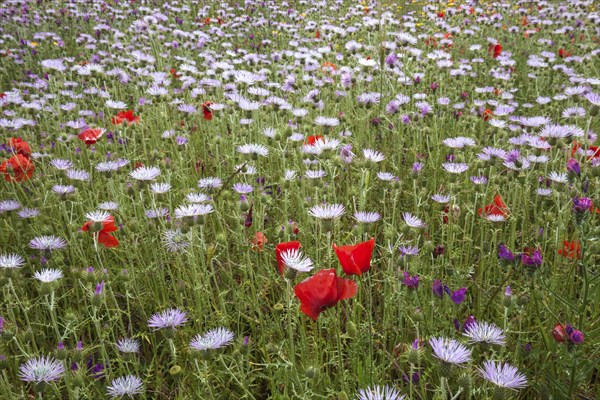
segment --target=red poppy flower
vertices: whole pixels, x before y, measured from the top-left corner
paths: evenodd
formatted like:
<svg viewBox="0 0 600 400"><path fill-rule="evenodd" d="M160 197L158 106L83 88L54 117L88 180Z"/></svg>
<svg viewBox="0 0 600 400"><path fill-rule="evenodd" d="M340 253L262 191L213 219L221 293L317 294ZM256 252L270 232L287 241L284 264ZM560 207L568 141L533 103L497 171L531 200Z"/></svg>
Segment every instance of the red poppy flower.
<svg viewBox="0 0 600 400"><path fill-rule="evenodd" d="M315 33L315 37L316 39L320 39L320 37L321 35L319 30L318 29Z"/></svg>
<svg viewBox="0 0 600 400"><path fill-rule="evenodd" d="M478 215L484 217L491 215L502 216L508 216L509 212L507 207L500 195L497 194L494 198L493 203L486 205L483 209L481 208L478 209Z"/></svg>
<svg viewBox="0 0 600 400"><path fill-rule="evenodd" d="M262 251L262 250L264 246L268 241L266 236L261 232L257 232L252 240L252 250L255 251Z"/></svg>
<svg viewBox="0 0 600 400"><path fill-rule="evenodd" d="M560 58L564 58L572 56L571 55L571 53L567 51L562 48L560 48L558 53Z"/></svg>
<svg viewBox="0 0 600 400"><path fill-rule="evenodd" d="M11 147L15 153L20 154L28 158L30 157L31 153L30 147L29 147L28 143L24 141L20 138L11 138L8 142L9 147Z"/></svg>
<svg viewBox="0 0 600 400"><path fill-rule="evenodd" d="M321 135L311 135L309 136L308 136L305 142L305 144L313 146L318 140L324 140L323 136Z"/></svg>
<svg viewBox="0 0 600 400"><path fill-rule="evenodd" d="M564 328L560 323L556 324L552 331L552 335L555 341L560 343L565 342L566 339L567 341L568 336Z"/></svg>
<svg viewBox="0 0 600 400"><path fill-rule="evenodd" d="M209 101L207 101L202 104L203 119L208 121L212 120L213 116L212 110L210 109L210 105L213 103Z"/></svg>
<svg viewBox="0 0 600 400"><path fill-rule="evenodd" d="M439 18L444 18L445 14L444 12L438 12L437 15Z"/></svg>
<svg viewBox="0 0 600 400"><path fill-rule="evenodd" d="M97 234L97 241L101 244L108 248L118 247L119 241L113 236L109 233L116 231L118 228L114 225L114 216L108 216L105 220L101 222L92 221L88 221L81 227L82 231L86 232L91 229L96 230ZM96 223L101 224L100 230L93 229Z"/></svg>
<svg viewBox="0 0 600 400"><path fill-rule="evenodd" d="M354 245L338 246L335 244L332 246L345 273L349 275L360 275L365 272L369 272L372 254L375 242L373 238L368 241Z"/></svg>
<svg viewBox="0 0 600 400"><path fill-rule="evenodd" d="M300 241L292 241L288 242L284 242L277 244L275 248L277 264L278 269L281 275L283 275L285 270L285 265L282 258L281 254L288 250L298 250L301 246Z"/></svg>
<svg viewBox="0 0 600 400"><path fill-rule="evenodd" d="M133 124L134 123L139 123L140 119L140 117L139 116L135 116L133 110L126 110L128 111L123 111L119 112L116 116L112 118L112 123L115 125L119 125L127 121L129 125Z"/></svg>
<svg viewBox="0 0 600 400"><path fill-rule="evenodd" d="M488 48L488 50L490 54L494 59L498 57L501 53L503 49L501 45L498 43L496 44L490 44Z"/></svg>
<svg viewBox="0 0 600 400"><path fill-rule="evenodd" d="M558 254L566 258L577 259L581 259L581 245L579 241L572 241L570 242L566 240L563 243L563 248L558 250Z"/></svg>
<svg viewBox="0 0 600 400"><path fill-rule="evenodd" d="M593 146L589 145L587 149L588 153L591 153L591 155L588 155L587 159L588 161L596 158L600 158L600 147ZM581 147L579 143L575 140L574 142L571 153L571 157L574 157L577 152Z"/></svg>
<svg viewBox="0 0 600 400"><path fill-rule="evenodd" d="M98 139L102 137L104 133L104 129L98 128L93 129L89 128L88 128L86 129L85 129L79 133L78 138L83 141L86 145L91 145L96 143Z"/></svg>
<svg viewBox="0 0 600 400"><path fill-rule="evenodd" d="M29 180L32 176L35 169L33 162L27 157L21 154L16 154L0 164L0 173L3 173L5 181L10 182L19 182Z"/></svg>
<svg viewBox="0 0 600 400"><path fill-rule="evenodd" d="M301 303L300 310L309 317L316 321L321 313L327 309L336 305L339 301L351 298L357 293L357 285L355 281L337 277L336 269L326 269L321 271L299 283L294 287L294 291Z"/></svg>
<svg viewBox="0 0 600 400"><path fill-rule="evenodd" d="M492 109L485 109L483 112L483 117L484 121L488 121L491 116L492 118L493 114L491 110Z"/></svg>
<svg viewBox="0 0 600 400"><path fill-rule="evenodd" d="M174 69L176 68L171 68L169 72L170 74L173 78L174 79L178 79L180 78L180 74L178 74L176 70Z"/></svg>

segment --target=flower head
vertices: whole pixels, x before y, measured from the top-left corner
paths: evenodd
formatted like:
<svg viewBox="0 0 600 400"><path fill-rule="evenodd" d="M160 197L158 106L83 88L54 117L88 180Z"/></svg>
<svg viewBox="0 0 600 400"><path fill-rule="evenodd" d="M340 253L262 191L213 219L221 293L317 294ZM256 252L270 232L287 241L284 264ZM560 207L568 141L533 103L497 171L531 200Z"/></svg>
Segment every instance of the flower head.
<svg viewBox="0 0 600 400"><path fill-rule="evenodd" d="M340 301L353 297L357 291L357 284L353 281L337 277L336 269L326 269L321 271L299 283L294 287L294 291L301 303L300 310L312 319L316 321L321 313L327 309L334 306Z"/></svg>
<svg viewBox="0 0 600 400"><path fill-rule="evenodd" d="M445 338L433 338L428 341L431 346L435 357L448 364L461 364L471 360L471 351L462 344L453 339Z"/></svg>
<svg viewBox="0 0 600 400"><path fill-rule="evenodd" d="M19 376L21 380L38 384L41 383L47 383L59 380L63 376L65 369L62 363L54 358L46 357L39 357L37 358L29 359L26 363L21 365L19 369L20 371Z"/></svg>
<svg viewBox="0 0 600 400"><path fill-rule="evenodd" d="M464 335L468 337L470 342L475 343L483 343L501 345L505 345L506 341L505 340L506 338L502 330L494 324L485 322L474 322L472 325L471 323L467 329L466 327Z"/></svg>
<svg viewBox="0 0 600 400"><path fill-rule="evenodd" d="M377 385L372 387L364 389L360 389L357 395L357 400L402 400L406 397L401 394L398 390L390 386L381 386Z"/></svg>
<svg viewBox="0 0 600 400"><path fill-rule="evenodd" d="M486 380L501 388L513 389L514 390L523 388L527 386L527 380L526 376L518 372L517 368L507 363L502 363L494 361L485 361L482 368L478 368L480 375Z"/></svg>
<svg viewBox="0 0 600 400"><path fill-rule="evenodd" d="M375 239L371 239L368 241L353 245L339 246L333 244L332 246L345 273L349 275L360 275L364 272L369 271L370 267L372 254L375 243Z"/></svg>
<svg viewBox="0 0 600 400"><path fill-rule="evenodd" d="M213 349L218 349L224 347L228 345L232 342L234 338L234 334L229 330L225 328L221 327L221 328L214 329L207 332L203 335L198 334L192 339L190 343L190 347L195 350L203 351Z"/></svg>
<svg viewBox="0 0 600 400"><path fill-rule="evenodd" d="M107 394L112 398L121 398L126 396L131 397L135 395L143 393L143 383L141 379L136 376L132 375L128 375L126 376L117 378L113 380L109 386L107 386Z"/></svg>
<svg viewBox="0 0 600 400"><path fill-rule="evenodd" d="M159 313L154 314L148 321L148 327L156 329L154 330L171 328L173 330L183 325L187 322L187 317L185 312L178 309L172 308L174 309L168 309Z"/></svg>

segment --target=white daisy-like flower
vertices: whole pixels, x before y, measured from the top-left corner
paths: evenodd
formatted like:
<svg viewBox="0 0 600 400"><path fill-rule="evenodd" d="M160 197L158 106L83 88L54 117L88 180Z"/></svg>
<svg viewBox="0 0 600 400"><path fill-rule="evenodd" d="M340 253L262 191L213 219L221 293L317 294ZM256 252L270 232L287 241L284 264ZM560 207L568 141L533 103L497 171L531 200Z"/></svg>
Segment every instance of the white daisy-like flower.
<svg viewBox="0 0 600 400"><path fill-rule="evenodd" d="M202 203L210 201L211 199L209 196L203 193L191 193L186 196L186 200L192 203Z"/></svg>
<svg viewBox="0 0 600 400"><path fill-rule="evenodd" d="M112 398L122 398L126 396L131 399L135 395L143 393L143 381L139 377L132 375L128 375L126 376L117 378L111 381L111 384L107 388L107 394Z"/></svg>
<svg viewBox="0 0 600 400"><path fill-rule="evenodd" d="M153 180L158 177L162 173L158 167L147 167L143 166L136 169L130 173L131 178L140 181L149 181Z"/></svg>
<svg viewBox="0 0 600 400"><path fill-rule="evenodd" d="M269 151L267 147L263 145L255 144L246 144L237 147L237 151L242 154L257 155L264 156L262 157L267 157L269 153Z"/></svg>
<svg viewBox="0 0 600 400"><path fill-rule="evenodd" d="M95 211L84 214L88 221L99 222L103 222L107 221L110 217L110 214L106 211L100 210L102 211Z"/></svg>
<svg viewBox="0 0 600 400"><path fill-rule="evenodd" d="M216 177L206 177L208 178L203 178L199 180L198 185L199 188L204 189L214 189L222 187L222 181L220 178Z"/></svg>
<svg viewBox="0 0 600 400"><path fill-rule="evenodd" d="M444 140L443 141L443 142L447 147L459 149L466 147L472 147L476 145L476 143L474 139L465 137L456 137L454 138L448 138Z"/></svg>
<svg viewBox="0 0 600 400"><path fill-rule="evenodd" d="M455 174L463 173L469 169L468 165L464 163L457 163L447 162L442 164L442 166L447 172Z"/></svg>
<svg viewBox="0 0 600 400"><path fill-rule="evenodd" d="M538 188L536 191L536 193L540 196L547 197L551 195L553 191L549 188Z"/></svg>
<svg viewBox="0 0 600 400"><path fill-rule="evenodd" d="M404 211L403 216L404 220L407 225L414 228L422 228L426 226L426 225L422 220L410 213Z"/></svg>
<svg viewBox="0 0 600 400"><path fill-rule="evenodd" d="M366 223L364 224L373 223L378 221L381 219L381 215L379 213L375 212L366 212L360 211L354 213L354 218L360 223Z"/></svg>
<svg viewBox="0 0 600 400"><path fill-rule="evenodd" d="M25 259L17 254L0 254L0 268L7 269L14 269L19 268L25 264Z"/></svg>
<svg viewBox="0 0 600 400"><path fill-rule="evenodd" d="M317 205L312 207L309 211L309 215L314 217L320 219L330 220L339 218L344 215L345 211L345 207L340 204L325 204L323 205Z"/></svg>
<svg viewBox="0 0 600 400"><path fill-rule="evenodd" d="M118 203L108 201L110 202L105 202L98 204L98 209L109 211L116 210L119 208Z"/></svg>
<svg viewBox="0 0 600 400"><path fill-rule="evenodd" d="M287 181L291 181L297 178L297 172L292 170L286 170L284 174L284 180Z"/></svg>
<svg viewBox="0 0 600 400"><path fill-rule="evenodd" d="M160 183L156 182L158 183L152 183L150 186L151 191L157 194L162 194L166 193L171 189L171 185L169 183L165 183L165 182Z"/></svg>
<svg viewBox="0 0 600 400"><path fill-rule="evenodd" d="M490 214L486 215L486 217L487 220L493 222L502 222L506 221L506 217L504 215L498 214Z"/></svg>
<svg viewBox="0 0 600 400"><path fill-rule="evenodd" d="M298 249L290 249L282 252L281 257L284 263L287 267L295 270L299 272L307 272L311 271L314 267L312 260L309 258L304 256L302 252Z"/></svg>
<svg viewBox="0 0 600 400"><path fill-rule="evenodd" d="M340 122L338 118L333 117L317 116L315 119L315 124L321 126L333 127L338 126Z"/></svg>
<svg viewBox="0 0 600 400"><path fill-rule="evenodd" d="M568 182L568 178L567 173L562 173L554 171L551 171L547 178L554 182L559 183L566 183Z"/></svg>
<svg viewBox="0 0 600 400"><path fill-rule="evenodd" d="M39 271L37 271L33 274L34 278L44 283L50 283L62 278L63 274L61 270L57 269L43 269Z"/></svg>
<svg viewBox="0 0 600 400"><path fill-rule="evenodd" d="M66 171L66 176L70 179L81 181L86 181L90 179L90 175L87 171L83 170L78 170L70 169Z"/></svg>
<svg viewBox="0 0 600 400"><path fill-rule="evenodd" d="M214 329L207 332L203 335L198 334L192 339L190 343L190 347L194 350L203 351L214 349L218 349L224 347L228 345L232 342L234 338L234 334L229 330L225 328L221 327L221 328Z"/></svg>
<svg viewBox="0 0 600 400"><path fill-rule="evenodd" d="M113 109L125 109L127 108L127 104L125 102L121 101L119 101L107 100L105 103L106 107Z"/></svg>
<svg viewBox="0 0 600 400"><path fill-rule="evenodd" d="M120 339L116 344L117 349L121 352L124 353L135 353L139 352L140 347L140 343L137 339L129 338L125 338L127 337Z"/></svg>
<svg viewBox="0 0 600 400"><path fill-rule="evenodd" d="M450 201L450 197L449 195L435 194L430 198L434 201L441 204L445 204L449 202Z"/></svg>
<svg viewBox="0 0 600 400"><path fill-rule="evenodd" d="M391 181L396 179L396 177L394 174L387 172L378 172L377 175L378 179L382 180L383 181Z"/></svg>
<svg viewBox="0 0 600 400"><path fill-rule="evenodd" d="M363 149L363 154L366 159L372 162L377 163L383 161L386 157L381 153L377 151L370 149Z"/></svg>
<svg viewBox="0 0 600 400"><path fill-rule="evenodd" d="M175 218L177 219L189 217L195 217L212 213L214 210L213 206L209 204L198 204L194 203L192 204L179 206L175 211Z"/></svg>
<svg viewBox="0 0 600 400"><path fill-rule="evenodd" d="M517 368L507 363L501 363L493 361L485 361L483 368L477 368L484 379L500 387L514 390L523 388L527 386L527 380L526 376L518 372Z"/></svg>
<svg viewBox="0 0 600 400"><path fill-rule="evenodd" d="M465 363L471 360L471 351L461 343L453 339L445 338L439 337L441 338L433 338L428 341L432 348L434 357L435 357L448 364L460 364Z"/></svg>
<svg viewBox="0 0 600 400"><path fill-rule="evenodd" d="M483 343L501 345L506 345L506 337L501 329L492 323L482 322L475 322L468 325L463 335L469 338L469 342L474 343Z"/></svg>
<svg viewBox="0 0 600 400"><path fill-rule="evenodd" d="M305 171L305 177L309 179L317 179L325 177L328 174L323 170L309 170Z"/></svg>

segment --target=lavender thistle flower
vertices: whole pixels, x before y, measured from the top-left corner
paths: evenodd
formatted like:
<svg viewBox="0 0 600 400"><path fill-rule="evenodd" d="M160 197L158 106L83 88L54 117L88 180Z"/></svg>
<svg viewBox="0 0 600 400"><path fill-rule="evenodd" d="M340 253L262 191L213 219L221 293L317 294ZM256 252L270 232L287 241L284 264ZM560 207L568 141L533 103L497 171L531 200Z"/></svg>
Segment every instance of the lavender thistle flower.
<svg viewBox="0 0 600 400"><path fill-rule="evenodd" d="M190 343L190 346L192 349L202 351L212 349L218 349L224 347L228 345L232 342L234 338L234 334L226 328L221 327L221 328L214 329L207 332L203 335L198 334L194 337Z"/></svg>
<svg viewBox="0 0 600 400"><path fill-rule="evenodd" d="M444 363L456 365L465 363L471 360L471 351L466 347L464 345L453 339L439 337L430 339L429 343L432 348L434 357L438 358Z"/></svg>
<svg viewBox="0 0 600 400"><path fill-rule="evenodd" d="M121 398L126 396L131 397L135 395L143 393L143 383L141 379L133 375L128 375L126 376L117 378L111 382L111 383L107 388L107 394L112 398Z"/></svg>
<svg viewBox="0 0 600 400"><path fill-rule="evenodd" d="M357 395L357 400L402 400L406 397L400 394L398 390L390 386L381 386L377 385L372 387L364 389L360 389Z"/></svg>
<svg viewBox="0 0 600 400"><path fill-rule="evenodd" d="M168 309L162 312L154 314L148 321L148 326L156 330L170 328L174 330L179 327L183 325L187 322L187 317L185 312L178 309Z"/></svg>
<svg viewBox="0 0 600 400"><path fill-rule="evenodd" d="M517 368L507 363L502 363L494 361L485 361L482 368L478 368L479 371L482 377L486 380L501 388L504 388L514 390L523 388L527 386L527 379L524 374L519 373Z"/></svg>
<svg viewBox="0 0 600 400"><path fill-rule="evenodd" d="M21 380L38 384L43 383L48 383L59 380L63 376L65 369L62 363L54 358L46 357L40 357L38 358L29 359L26 363L21 365L19 376Z"/></svg>

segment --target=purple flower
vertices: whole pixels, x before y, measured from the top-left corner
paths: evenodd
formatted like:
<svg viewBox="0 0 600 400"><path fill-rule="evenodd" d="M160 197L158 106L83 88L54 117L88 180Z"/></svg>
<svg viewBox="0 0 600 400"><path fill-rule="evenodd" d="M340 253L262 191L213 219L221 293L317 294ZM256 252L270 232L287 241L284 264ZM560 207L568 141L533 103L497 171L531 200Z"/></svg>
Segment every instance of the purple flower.
<svg viewBox="0 0 600 400"><path fill-rule="evenodd" d="M396 63L398 59L396 55L393 53L391 53L386 57L385 62L387 65L392 66Z"/></svg>
<svg viewBox="0 0 600 400"><path fill-rule="evenodd" d="M412 169L413 173L417 174L418 173L422 170L424 165L423 164L419 162L415 162Z"/></svg>
<svg viewBox="0 0 600 400"><path fill-rule="evenodd" d="M410 276L409 272L403 271L404 278L402 282L402 283L408 287L410 289L417 289L419 284L419 279L418 275Z"/></svg>
<svg viewBox="0 0 600 400"><path fill-rule="evenodd" d="M458 305L462 303L465 300L467 288L463 287L455 291L450 294L451 299L454 303Z"/></svg>
<svg viewBox="0 0 600 400"><path fill-rule="evenodd" d="M513 253L503 244L500 244L499 247L498 254L498 258L503 261L511 262L515 262L515 257Z"/></svg>
<svg viewBox="0 0 600 400"><path fill-rule="evenodd" d="M567 168L568 172L573 174L577 176L579 176L581 172L580 164L579 163L576 159L572 158L567 162Z"/></svg>
<svg viewBox="0 0 600 400"><path fill-rule="evenodd" d="M581 331L574 329L574 327L570 324L565 325L565 330L569 338L569 339L573 344L578 345L583 343L585 338L583 333Z"/></svg>
<svg viewBox="0 0 600 400"><path fill-rule="evenodd" d="M573 211L576 213L584 213L589 210L591 213L591 211L593 207L593 203L591 199L587 197L575 197L572 199L573 203Z"/></svg>
<svg viewBox="0 0 600 400"><path fill-rule="evenodd" d="M520 256L520 260L523 265L534 267L540 266L542 263L542 256L540 250L536 249L530 255L526 253L522 253Z"/></svg>
<svg viewBox="0 0 600 400"><path fill-rule="evenodd" d="M432 287L432 291L435 296L441 298L443 298L444 293L444 289L440 280L438 279L437 279L433 281Z"/></svg>
<svg viewBox="0 0 600 400"><path fill-rule="evenodd" d="M103 279L99 284L96 285L95 294L96 296L100 296L104 290L105 282Z"/></svg>

